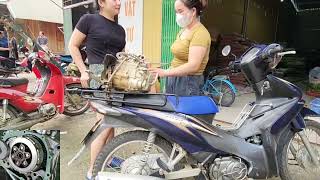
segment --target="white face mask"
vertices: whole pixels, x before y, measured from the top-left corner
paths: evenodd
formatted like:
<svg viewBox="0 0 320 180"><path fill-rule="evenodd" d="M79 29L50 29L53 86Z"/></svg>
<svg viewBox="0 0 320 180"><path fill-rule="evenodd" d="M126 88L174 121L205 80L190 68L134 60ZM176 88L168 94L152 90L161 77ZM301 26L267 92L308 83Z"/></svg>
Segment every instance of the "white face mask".
<svg viewBox="0 0 320 180"><path fill-rule="evenodd" d="M183 14L176 13L176 22L178 25L179 26L182 28L184 28L188 26L192 21L191 14L192 16L191 12L190 12L185 15L181 15Z"/></svg>

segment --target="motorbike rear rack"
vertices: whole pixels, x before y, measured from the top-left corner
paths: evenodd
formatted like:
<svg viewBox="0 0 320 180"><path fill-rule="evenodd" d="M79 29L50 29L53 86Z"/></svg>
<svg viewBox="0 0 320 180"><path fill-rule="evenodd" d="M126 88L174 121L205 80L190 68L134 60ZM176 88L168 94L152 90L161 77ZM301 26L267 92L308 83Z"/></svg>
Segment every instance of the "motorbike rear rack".
<svg viewBox="0 0 320 180"><path fill-rule="evenodd" d="M290 102L283 102L279 104L276 105L272 104L268 104L262 103L258 104L254 102L253 102L245 105L241 112L239 113L236 119L233 124L229 125L231 126L224 127L225 130L234 130L239 129L248 118L255 118L259 117L265 113L271 110L287 104ZM252 113L255 108L259 106L268 106L269 108L264 110L257 113Z"/></svg>
<svg viewBox="0 0 320 180"><path fill-rule="evenodd" d="M225 130L235 130L239 129L248 118L256 107L259 106L271 106L269 107L273 108L273 105L271 104L257 104L254 102L253 102L245 105L244 107L238 115L233 123L229 126L224 127ZM258 115L265 113L263 112L262 112L257 115L256 115L253 117L260 116Z"/></svg>
<svg viewBox="0 0 320 180"><path fill-rule="evenodd" d="M130 105L135 104L150 106L164 106L167 104L167 100L166 96L170 95L174 95L172 94L158 93L147 93L133 92L111 91L105 91L104 89L100 88L96 89L90 88L70 88L72 89L67 88L66 91L75 91L80 92L81 96L87 99L92 100L104 101L116 106L121 106L124 104ZM178 100L180 98L176 98L178 102Z"/></svg>

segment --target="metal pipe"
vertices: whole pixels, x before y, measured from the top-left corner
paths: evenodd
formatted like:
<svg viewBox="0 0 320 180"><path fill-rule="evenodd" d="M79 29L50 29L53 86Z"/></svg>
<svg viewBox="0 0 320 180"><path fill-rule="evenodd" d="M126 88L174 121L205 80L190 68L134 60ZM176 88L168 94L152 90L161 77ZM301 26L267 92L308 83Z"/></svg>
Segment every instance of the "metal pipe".
<svg viewBox="0 0 320 180"><path fill-rule="evenodd" d="M295 1L296 0L291 0L291 2L293 5L296 11L296 12L300 12L300 11Z"/></svg>
<svg viewBox="0 0 320 180"><path fill-rule="evenodd" d="M277 42L277 36L279 23L279 19L280 7L280 3L277 10L277 13L276 24L274 38L274 42Z"/></svg>
<svg viewBox="0 0 320 180"><path fill-rule="evenodd" d="M69 9L70 9L81 6L86 5L93 3L95 3L95 0L86 0L88 1L73 4L68 6L63 7L64 10Z"/></svg>
<svg viewBox="0 0 320 180"><path fill-rule="evenodd" d="M249 7L250 0L245 0L244 5L244 11L242 24L242 28L241 33L244 38L246 37L247 29L247 19Z"/></svg>

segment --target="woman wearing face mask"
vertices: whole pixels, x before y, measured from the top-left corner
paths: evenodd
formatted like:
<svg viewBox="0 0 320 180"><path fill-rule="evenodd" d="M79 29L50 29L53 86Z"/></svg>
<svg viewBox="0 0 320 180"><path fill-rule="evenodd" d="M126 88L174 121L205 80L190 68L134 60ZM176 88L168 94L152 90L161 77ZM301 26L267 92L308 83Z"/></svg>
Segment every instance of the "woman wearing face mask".
<svg viewBox="0 0 320 180"><path fill-rule="evenodd" d="M166 93L172 93L181 96L196 95L200 95L204 80L203 73L209 58L209 54L211 39L209 32L200 21L199 18L207 3L207 0L175 0L176 22L182 29L177 35L175 42L171 45L171 50L174 56L169 69L165 70L159 68L151 69L151 72L158 73L160 77L168 77L166 83Z"/></svg>

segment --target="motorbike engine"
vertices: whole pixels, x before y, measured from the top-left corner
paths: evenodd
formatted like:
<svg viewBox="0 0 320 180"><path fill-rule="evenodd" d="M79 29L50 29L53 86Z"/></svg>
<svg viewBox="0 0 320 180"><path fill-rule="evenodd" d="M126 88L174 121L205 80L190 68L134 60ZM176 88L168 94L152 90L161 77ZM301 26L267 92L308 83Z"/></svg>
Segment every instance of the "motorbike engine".
<svg viewBox="0 0 320 180"><path fill-rule="evenodd" d="M123 90L129 92L148 92L157 79L157 77L153 76L148 70L148 66L143 56L139 56L132 54L121 52L117 53L117 58L115 66L111 68L105 65L105 67L109 68L104 70L101 77L103 82L109 89L112 88L119 90Z"/></svg>
<svg viewBox="0 0 320 180"><path fill-rule="evenodd" d="M210 166L210 172L209 170L210 179L219 180L242 180L246 178L247 176L248 170L247 166L241 159L232 157L222 157L224 158L219 158L215 159L214 163Z"/></svg>
<svg viewBox="0 0 320 180"><path fill-rule="evenodd" d="M53 104L46 104L41 106L40 105L39 112L39 113L44 115L45 116L50 117L55 115L57 111L56 106Z"/></svg>
<svg viewBox="0 0 320 180"><path fill-rule="evenodd" d="M66 75L71 76L78 77L82 76L81 75L80 71L76 64L72 63L71 63L66 67L65 72L66 70Z"/></svg>
<svg viewBox="0 0 320 180"><path fill-rule="evenodd" d="M46 131L48 130L40 131L24 131L11 130L7 131L1 131L0 142L0 148L1 152L0 159L0 166L2 166L10 177L16 177L20 179L44 179L51 180L55 179L58 174L59 164L59 153L60 149L59 140L59 135L58 131L54 130Z"/></svg>

